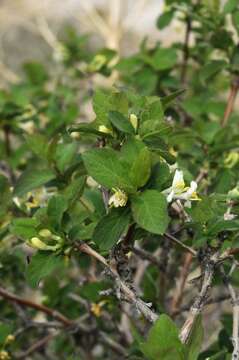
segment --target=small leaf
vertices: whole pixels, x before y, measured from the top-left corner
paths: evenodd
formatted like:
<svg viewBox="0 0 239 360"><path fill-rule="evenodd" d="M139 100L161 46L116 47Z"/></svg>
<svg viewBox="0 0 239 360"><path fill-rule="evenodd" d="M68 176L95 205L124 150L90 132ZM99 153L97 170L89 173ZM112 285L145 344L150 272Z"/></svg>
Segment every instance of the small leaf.
<svg viewBox="0 0 239 360"><path fill-rule="evenodd" d="M25 240L27 240L37 235L37 231L36 229L39 224L37 220L34 218L15 218L17 219L13 219L11 224L10 229L11 233Z"/></svg>
<svg viewBox="0 0 239 360"><path fill-rule="evenodd" d="M119 188L129 192L134 192L135 188L129 176L129 169L126 163L123 163L120 159L120 155L116 151L109 149L94 149L86 152L82 155L84 163L89 175L93 177L98 183L110 189L113 188Z"/></svg>
<svg viewBox="0 0 239 360"><path fill-rule="evenodd" d="M155 53L151 56L146 58L146 62L150 64L154 69L159 71L166 70L173 68L177 61L177 54L175 49L171 48L158 48Z"/></svg>
<svg viewBox="0 0 239 360"><path fill-rule="evenodd" d="M46 137L40 134L32 134L28 136L27 135L26 140L27 144L34 154L41 158L45 159L47 158L48 144Z"/></svg>
<svg viewBox="0 0 239 360"><path fill-rule="evenodd" d="M133 182L137 188L141 187L146 184L146 183L149 178L151 170L151 155L149 150L145 147L139 152L138 156L132 165L130 172L130 176Z"/></svg>
<svg viewBox="0 0 239 360"><path fill-rule="evenodd" d="M161 102L163 106L164 109L166 109L172 101L173 101L187 90L185 89L180 89L168 95L161 98Z"/></svg>
<svg viewBox="0 0 239 360"><path fill-rule="evenodd" d="M162 29L163 29L168 26L171 22L173 18L174 14L174 11L170 10L168 11L167 11L160 15L157 20L157 28L161 30Z"/></svg>
<svg viewBox="0 0 239 360"><path fill-rule="evenodd" d="M231 13L238 8L238 0L228 0L224 6L223 11L225 13Z"/></svg>
<svg viewBox="0 0 239 360"><path fill-rule="evenodd" d="M27 281L33 288L37 287L40 281L40 280L49 275L55 270L63 266L63 257L58 255L53 255L52 253L46 252L37 252L31 259L31 261L27 268L26 277Z"/></svg>
<svg viewBox="0 0 239 360"><path fill-rule="evenodd" d="M163 234L167 228L169 221L167 210L167 202L165 196L159 192L155 190L147 190L142 193L138 195L132 196L132 210L134 219L137 223L140 226L144 229L152 233L157 234Z"/></svg>
<svg viewBox="0 0 239 360"><path fill-rule="evenodd" d="M67 210L68 204L65 197L62 195L57 195L52 197L51 197L48 204L47 212L50 222L51 226L52 226L56 229L54 230L59 230L64 212Z"/></svg>
<svg viewBox="0 0 239 360"><path fill-rule="evenodd" d="M55 178L55 174L52 170L48 169L30 168L26 170L22 174L18 179L15 186L14 191L14 196L21 196L32 190L41 186L54 179Z"/></svg>
<svg viewBox="0 0 239 360"><path fill-rule="evenodd" d="M125 116L120 113L116 111L110 111L108 115L110 121L115 128L124 133L130 134L134 134L135 133L135 129L134 128L130 122Z"/></svg>
<svg viewBox="0 0 239 360"><path fill-rule="evenodd" d="M72 143L64 144L58 144L56 150L55 159L57 168L63 173L72 163L73 160L76 154L77 148L77 144L73 142Z"/></svg>
<svg viewBox="0 0 239 360"><path fill-rule="evenodd" d="M187 347L186 351L187 355L185 360L193 360L197 359L200 353L201 348L203 340L203 335L202 318L201 316L202 315L198 316L193 326L192 331L189 338L187 342Z"/></svg>
<svg viewBox="0 0 239 360"><path fill-rule="evenodd" d="M105 215L99 222L96 227L93 236L93 240L98 246L102 250L108 251L110 249L115 245L129 224L130 218L130 212L125 208L123 209L112 209L109 214Z"/></svg>
<svg viewBox="0 0 239 360"><path fill-rule="evenodd" d="M181 360L185 360L184 354L184 345L180 342L178 329L174 323L167 315L163 314L159 318L154 324L150 330L148 336L147 341L141 344L140 348L144 355L150 360L170 360L174 359Z"/></svg>

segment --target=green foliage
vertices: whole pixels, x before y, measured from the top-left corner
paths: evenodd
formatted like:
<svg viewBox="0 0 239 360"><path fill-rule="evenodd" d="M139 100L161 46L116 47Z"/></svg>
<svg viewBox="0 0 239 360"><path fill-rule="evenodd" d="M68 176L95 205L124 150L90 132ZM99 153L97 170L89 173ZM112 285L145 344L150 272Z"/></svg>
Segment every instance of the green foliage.
<svg viewBox="0 0 239 360"><path fill-rule="evenodd" d="M239 4L236 0L221 1L165 0L165 8L156 23L158 29L173 32L175 22L182 27L175 42L166 47L160 42L143 41L136 53L124 57L107 48L94 50L87 36L81 36L72 28L62 29L63 38L57 43L50 69L34 61L23 65L24 73L21 80L0 91L0 264L1 273L0 302L1 317L0 332L0 358L7 355L17 359L38 340L51 336L42 348L30 354L29 358L40 360L47 358L116 360L126 358L134 360L200 360L213 359L228 360L233 354L232 330L234 318L223 315L225 307L218 307L215 314L207 313L208 318L200 316L208 300L214 301L213 310L227 294L225 283L238 290L238 269L234 264L238 261L239 211L238 111L235 100L239 89L239 56L238 47L239 21ZM29 310L24 299L45 305L42 310L33 305ZM186 341L182 341L182 328L186 321L189 331ZM46 307L56 310L39 317ZM147 321L156 318L155 313L162 315L152 324ZM6 338L12 334L17 338L11 343ZM91 102L94 114L87 111ZM211 278L206 276L208 271L213 271ZM222 277L222 267L228 277ZM185 251L191 253L189 261ZM107 85L115 81L113 88ZM205 278L211 283L204 285Z"/></svg>

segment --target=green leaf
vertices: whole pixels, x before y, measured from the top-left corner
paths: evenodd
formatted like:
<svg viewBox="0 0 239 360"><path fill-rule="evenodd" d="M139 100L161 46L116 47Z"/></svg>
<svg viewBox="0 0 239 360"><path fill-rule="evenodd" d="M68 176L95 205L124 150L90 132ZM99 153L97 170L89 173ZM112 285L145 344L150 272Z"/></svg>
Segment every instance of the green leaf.
<svg viewBox="0 0 239 360"><path fill-rule="evenodd" d="M41 158L46 159L47 157L48 146L48 142L46 137L40 134L32 134L28 136L27 135L26 140L27 144L34 154Z"/></svg>
<svg viewBox="0 0 239 360"><path fill-rule="evenodd" d="M125 116L120 113L116 111L110 111L108 115L110 121L115 128L124 133L130 134L134 134L135 133L135 129L134 128L130 122Z"/></svg>
<svg viewBox="0 0 239 360"><path fill-rule="evenodd" d="M129 224L130 218L130 213L128 209L124 208L122 209L112 209L109 214L105 215L99 222L96 227L93 236L93 240L103 252L103 250L107 251L111 249L117 242L126 229Z"/></svg>
<svg viewBox="0 0 239 360"><path fill-rule="evenodd" d="M200 76L203 82L210 79L215 75L220 72L227 67L227 62L223 60L212 60L212 61L206 64L200 71Z"/></svg>
<svg viewBox="0 0 239 360"><path fill-rule="evenodd" d="M48 169L30 168L26 170L22 173L22 174L18 179L15 186L14 191L14 196L21 196L32 190L41 186L54 179L55 178L55 174L52 170Z"/></svg>
<svg viewBox="0 0 239 360"><path fill-rule="evenodd" d="M47 212L50 222L51 225L57 230L59 230L64 212L67 210L68 204L65 197L62 195L57 195L52 197L51 197L48 204Z"/></svg>
<svg viewBox="0 0 239 360"><path fill-rule="evenodd" d="M174 11L170 10L163 13L163 14L158 17L157 22L157 28L161 30L162 29L163 29L168 26L171 22L173 18L174 14Z"/></svg>
<svg viewBox="0 0 239 360"><path fill-rule="evenodd" d="M37 235L37 231L36 229L39 224L37 220L34 218L15 218L17 219L13 219L11 224L10 229L11 233L25 240L27 240Z"/></svg>
<svg viewBox="0 0 239 360"><path fill-rule="evenodd" d="M137 188L141 187L146 184L150 176L151 170L151 155L149 150L145 147L139 153L136 159L132 165L129 175L133 182Z"/></svg>
<svg viewBox="0 0 239 360"><path fill-rule="evenodd" d="M76 132L88 134L95 135L98 137L107 137L112 138L112 136L111 134L102 132L96 129L91 125L87 124L78 124L80 125L73 126L68 129L68 132L71 133Z"/></svg>
<svg viewBox="0 0 239 360"><path fill-rule="evenodd" d="M186 355L187 353L186 358L185 360L193 360L197 359L200 353L201 348L203 340L203 334L202 319L201 315L199 315L194 323L190 336L187 342Z"/></svg>
<svg viewBox="0 0 239 360"><path fill-rule="evenodd" d="M93 177L98 183L110 189L113 188L119 188L124 190L127 192L134 192L135 188L129 176L129 169L126 163L122 162L120 159L120 155L116 151L109 149L94 149L86 152L82 155L84 163L89 175Z"/></svg>
<svg viewBox="0 0 239 360"><path fill-rule="evenodd" d="M146 58L146 62L148 62L154 69L158 71L167 70L171 68L176 64L177 60L177 54L174 48L158 48L154 54L150 57Z"/></svg>
<svg viewBox="0 0 239 360"><path fill-rule="evenodd" d="M132 210L134 219L137 223L140 226L144 229L152 233L158 234L162 234L166 231L169 221L167 210L167 202L165 196L156 190L147 190L142 193L134 196L132 196Z"/></svg>
<svg viewBox="0 0 239 360"><path fill-rule="evenodd" d="M238 0L228 0L224 6L223 11L225 13L231 13L238 8Z"/></svg>
<svg viewBox="0 0 239 360"><path fill-rule="evenodd" d="M49 275L55 270L62 267L64 263L63 261L63 257L58 255L53 255L52 253L46 252L37 252L31 259L30 263L27 268L26 275L27 282L34 288L38 286L40 280Z"/></svg>
<svg viewBox="0 0 239 360"><path fill-rule="evenodd" d="M12 334L13 330L13 327L11 322L10 324L2 323L1 321L0 326L0 346L3 346L5 342L8 335Z"/></svg>
<svg viewBox="0 0 239 360"><path fill-rule="evenodd" d="M128 114L128 103L127 96L122 92L115 92L111 94L103 92L104 91L98 90L97 90L94 95L93 100L93 108L97 117L97 124L100 125L105 125L107 126L109 122L108 115L109 111L118 111L124 114Z"/></svg>
<svg viewBox="0 0 239 360"><path fill-rule="evenodd" d="M57 167L62 173L71 165L76 153L78 145L76 143L72 142L73 143L63 144L58 144L56 150L55 158Z"/></svg>
<svg viewBox="0 0 239 360"><path fill-rule="evenodd" d="M171 93L168 95L161 98L161 102L163 106L164 109L166 109L172 101L176 100L175 99L186 91L186 89L180 89L176 91Z"/></svg>
<svg viewBox="0 0 239 360"><path fill-rule="evenodd" d="M185 360L184 353L184 345L180 342L179 337L179 331L174 323L167 315L163 314L159 318L154 324L150 330L148 336L147 341L141 344L140 348L144 355L150 360L170 360L174 359L181 360Z"/></svg>

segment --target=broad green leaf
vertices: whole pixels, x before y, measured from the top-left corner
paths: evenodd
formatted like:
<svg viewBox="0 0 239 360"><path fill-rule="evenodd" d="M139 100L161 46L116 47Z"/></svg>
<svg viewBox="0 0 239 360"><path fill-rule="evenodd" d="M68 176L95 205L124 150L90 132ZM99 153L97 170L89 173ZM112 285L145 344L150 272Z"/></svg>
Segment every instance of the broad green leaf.
<svg viewBox="0 0 239 360"><path fill-rule="evenodd" d="M28 136L27 135L26 140L27 144L34 154L41 158L46 159L47 157L48 146L48 142L46 137L40 134L32 134Z"/></svg>
<svg viewBox="0 0 239 360"><path fill-rule="evenodd" d="M200 74L202 81L204 81L208 80L221 71L227 67L227 62L223 60L212 60L212 61L208 63L201 69Z"/></svg>
<svg viewBox="0 0 239 360"><path fill-rule="evenodd" d="M5 342L8 335L12 334L13 330L12 322L6 323L0 322L0 346L3 346Z"/></svg>
<svg viewBox="0 0 239 360"><path fill-rule="evenodd" d="M81 176L72 180L70 184L65 188L63 192L62 192L69 205L73 205L77 199L79 199L83 192L85 186L86 178L85 176Z"/></svg>
<svg viewBox="0 0 239 360"><path fill-rule="evenodd" d="M37 235L37 231L36 229L39 224L39 222L34 218L16 218L12 220L12 222L10 228L11 233L25 240L27 240Z"/></svg>
<svg viewBox="0 0 239 360"><path fill-rule="evenodd" d="M203 340L203 334L202 319L201 315L199 315L196 320L192 329L192 331L189 338L187 342L186 351L186 359L184 360L193 360L197 359L200 353L201 348Z"/></svg>
<svg viewBox="0 0 239 360"><path fill-rule="evenodd" d="M63 195L57 195L52 197L51 197L48 204L47 212L50 222L50 223L57 231L60 227L61 223L64 212L67 210L68 204L67 200L66 199Z"/></svg>
<svg viewBox="0 0 239 360"><path fill-rule="evenodd" d="M132 196L132 210L134 219L137 223L140 226L144 229L152 233L158 234L162 234L166 231L169 221L167 209L167 204L166 197L162 194L156 190L147 190L139 194Z"/></svg>
<svg viewBox="0 0 239 360"><path fill-rule="evenodd" d="M124 133L130 134L134 134L135 133L135 129L134 128L128 119L123 115L117 111L110 111L108 115L110 121L113 126L120 131Z"/></svg>
<svg viewBox="0 0 239 360"><path fill-rule="evenodd" d="M82 155L84 163L89 175L93 177L98 183L110 189L113 188L119 188L124 190L127 192L134 192L135 188L129 176L129 169L127 163L123 163L120 159L119 153L113 150L109 149L94 149L86 152Z"/></svg>
<svg viewBox="0 0 239 360"><path fill-rule="evenodd" d="M103 90L97 90L94 95L93 100L93 108L95 112L97 119L96 121L98 125L105 125L107 126L109 122L108 117L109 110L110 111L117 111L122 113L123 114L127 114L128 112L128 103L127 96L122 92L114 92L110 94L102 91Z"/></svg>
<svg viewBox="0 0 239 360"><path fill-rule="evenodd" d="M55 178L55 174L52 170L48 169L30 168L26 170L22 173L22 174L18 179L15 186L14 191L14 196L21 196L32 190L41 186L54 179Z"/></svg>
<svg viewBox="0 0 239 360"><path fill-rule="evenodd" d="M223 9L224 13L230 13L237 9L238 9L238 0L227 0L227 2L225 4Z"/></svg>
<svg viewBox="0 0 239 360"><path fill-rule="evenodd" d="M59 172L63 172L71 165L74 158L76 154L77 148L78 147L76 143L72 142L73 143L63 144L58 144L56 150L55 159L57 168L61 171Z"/></svg>
<svg viewBox="0 0 239 360"><path fill-rule="evenodd" d="M171 48L158 48L154 54L153 55L153 56L147 58L146 60L155 70L159 71L166 70L172 68L176 64L177 60L177 54L175 49Z"/></svg>
<svg viewBox="0 0 239 360"><path fill-rule="evenodd" d="M163 314L159 318L154 324L150 330L147 338L146 342L142 343L140 347L141 350L148 360L171 360L175 359L180 360L185 360L184 353L184 345L180 342L179 337L179 331L174 323L167 315Z"/></svg>
<svg viewBox="0 0 239 360"><path fill-rule="evenodd" d="M134 137L130 137L122 146L120 150L120 154L122 161L127 162L129 165L131 167L133 163L137 160L139 154L142 150L146 148L145 144L140 140L139 140Z"/></svg>
<svg viewBox="0 0 239 360"><path fill-rule="evenodd" d="M93 240L99 247L102 250L108 251L116 244L120 237L124 232L129 224L130 218L130 211L126 208L118 209L113 209L106 215L100 220L95 229L93 236Z"/></svg>
<svg viewBox="0 0 239 360"><path fill-rule="evenodd" d="M171 22L173 18L174 14L174 11L170 10L168 11L167 11L160 15L157 20L157 28L161 30L162 29L163 29L168 26Z"/></svg>
<svg viewBox="0 0 239 360"><path fill-rule="evenodd" d="M27 267L26 276L27 281L33 288L37 287L40 281L41 280L45 277L49 275L55 270L62 267L64 263L63 261L63 257L59 255L57 255L47 252L41 252L39 251L32 257L30 263Z"/></svg>
<svg viewBox="0 0 239 360"><path fill-rule="evenodd" d="M146 183L150 176L151 168L151 155L149 150L146 147L140 151L130 170L130 174L129 172L130 177L137 188L141 187L146 184Z"/></svg>
<svg viewBox="0 0 239 360"><path fill-rule="evenodd" d="M166 109L171 103L172 102L178 97L186 91L186 89L180 89L176 91L172 93L171 93L168 95L161 98L161 102L163 106L164 109Z"/></svg>

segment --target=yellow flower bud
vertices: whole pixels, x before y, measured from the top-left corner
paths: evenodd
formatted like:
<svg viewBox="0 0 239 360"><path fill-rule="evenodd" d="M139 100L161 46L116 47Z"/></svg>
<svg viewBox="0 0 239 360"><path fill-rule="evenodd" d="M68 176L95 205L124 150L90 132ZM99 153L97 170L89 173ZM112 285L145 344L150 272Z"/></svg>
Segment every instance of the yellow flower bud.
<svg viewBox="0 0 239 360"><path fill-rule="evenodd" d="M106 56L102 55L103 54L99 54L95 56L90 64L89 63L88 70L91 72L97 71L99 70L106 64L107 60Z"/></svg>
<svg viewBox="0 0 239 360"><path fill-rule="evenodd" d="M11 334L9 334L6 338L5 343L7 344L11 343L15 341L15 336Z"/></svg>
<svg viewBox="0 0 239 360"><path fill-rule="evenodd" d="M28 241L28 245L36 249L46 251L54 251L58 250L61 246L61 244L59 243L55 245L48 245L43 242L43 241L36 237L33 237Z"/></svg>
<svg viewBox="0 0 239 360"><path fill-rule="evenodd" d="M136 115L134 114L130 114L130 115L129 119L131 123L135 130L137 129L138 125L138 119Z"/></svg>
<svg viewBox="0 0 239 360"><path fill-rule="evenodd" d="M50 230L46 229L43 229L39 231L39 235L44 238L48 238L51 237L52 234Z"/></svg>
<svg viewBox="0 0 239 360"><path fill-rule="evenodd" d="M0 352L0 360L9 360L10 358L9 353L7 351L3 350L1 351Z"/></svg>
<svg viewBox="0 0 239 360"><path fill-rule="evenodd" d="M108 134L112 134L112 130L108 128L104 125L100 125L98 128L98 131Z"/></svg>

